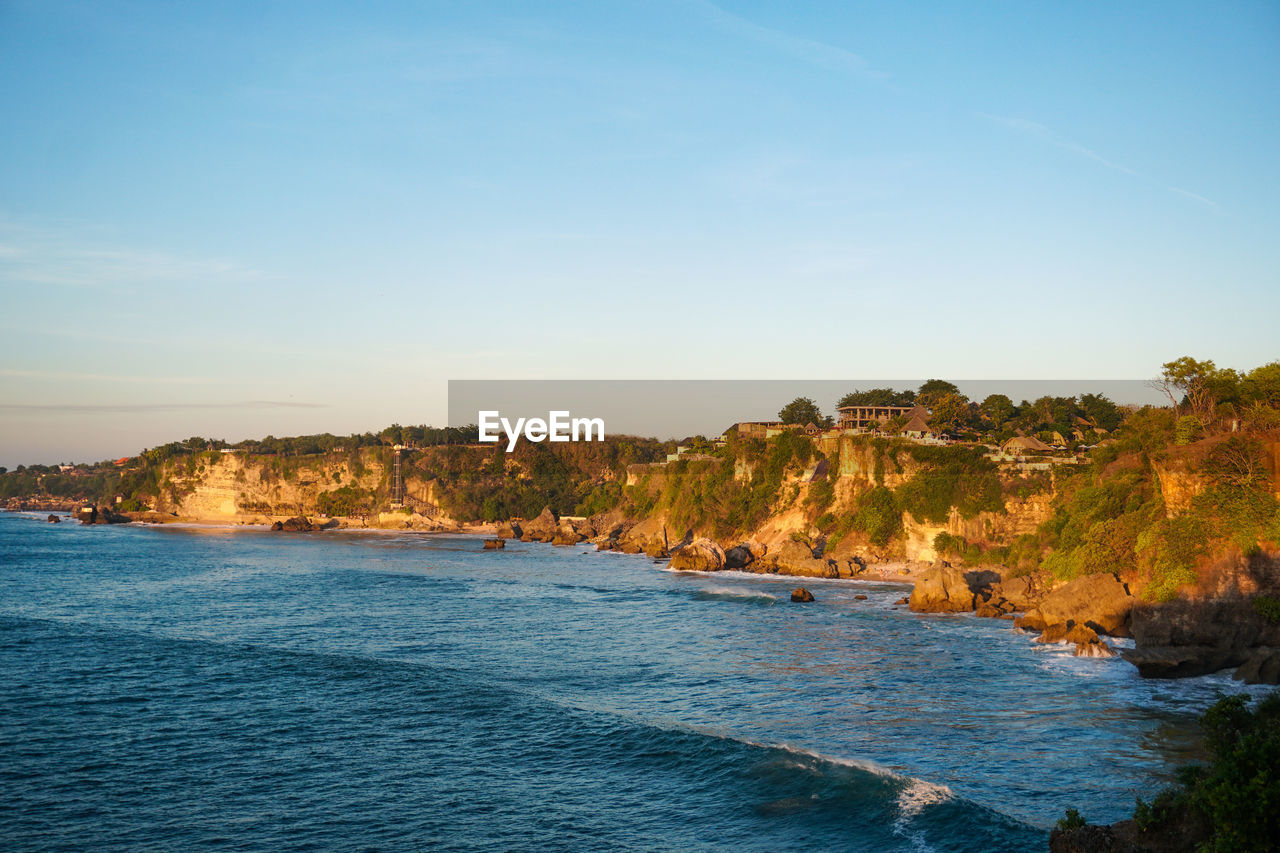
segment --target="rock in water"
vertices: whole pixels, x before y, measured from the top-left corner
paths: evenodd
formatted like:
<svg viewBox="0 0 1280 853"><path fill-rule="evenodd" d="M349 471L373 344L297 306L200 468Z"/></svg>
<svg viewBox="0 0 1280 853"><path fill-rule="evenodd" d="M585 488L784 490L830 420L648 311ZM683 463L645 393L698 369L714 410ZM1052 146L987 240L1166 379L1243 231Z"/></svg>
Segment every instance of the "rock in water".
<svg viewBox="0 0 1280 853"><path fill-rule="evenodd" d="M856 600L867 600L868 597L864 594L858 594L854 596L855 601Z"/></svg>
<svg viewBox="0 0 1280 853"><path fill-rule="evenodd" d="M522 526L522 538L526 541L536 541L549 542L555 537L559 526L558 519L548 505L533 521Z"/></svg>
<svg viewBox="0 0 1280 853"><path fill-rule="evenodd" d="M909 600L910 609L917 612L968 612L974 609L975 596L962 570L948 565L935 565L924 572L916 582Z"/></svg>
<svg viewBox="0 0 1280 853"><path fill-rule="evenodd" d="M1095 636L1095 640L1088 642L1080 642L1075 645L1074 656L1079 657L1087 657L1106 658L1113 657L1117 654L1111 646Z"/></svg>
<svg viewBox="0 0 1280 853"><path fill-rule="evenodd" d="M792 591L790 597L792 602L811 602L815 601L814 597L810 591L802 587L798 587Z"/></svg>
<svg viewBox="0 0 1280 853"><path fill-rule="evenodd" d="M505 548L505 539L501 538L494 539L489 539L484 541L483 545L483 549L490 550L497 550Z"/></svg>
<svg viewBox="0 0 1280 853"><path fill-rule="evenodd" d="M1280 684L1280 648L1260 647L1255 650L1248 659L1236 671L1232 678L1251 684Z"/></svg>
<svg viewBox="0 0 1280 853"><path fill-rule="evenodd" d="M676 570L693 571L718 571L725 568L726 554L715 542L705 538L698 538L676 550L671 556L669 567Z"/></svg>
<svg viewBox="0 0 1280 853"><path fill-rule="evenodd" d="M47 518L47 523L60 523L60 519L57 515L49 514Z"/></svg>
<svg viewBox="0 0 1280 853"><path fill-rule="evenodd" d="M1105 573L1080 577L1048 593L1040 601L1037 608L1046 625L1071 622L1089 626L1099 633L1123 636L1128 634L1129 617L1135 602L1127 587L1115 574Z"/></svg>

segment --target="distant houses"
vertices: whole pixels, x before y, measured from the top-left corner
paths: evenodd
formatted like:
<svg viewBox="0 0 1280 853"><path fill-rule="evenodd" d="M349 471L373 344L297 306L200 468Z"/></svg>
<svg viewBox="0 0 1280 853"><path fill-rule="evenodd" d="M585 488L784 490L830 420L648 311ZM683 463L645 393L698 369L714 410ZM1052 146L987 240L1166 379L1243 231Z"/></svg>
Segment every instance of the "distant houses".
<svg viewBox="0 0 1280 853"><path fill-rule="evenodd" d="M1050 452L1053 448L1033 436L1016 436L1005 441L1000 448L1003 453L1016 456L1028 452Z"/></svg>

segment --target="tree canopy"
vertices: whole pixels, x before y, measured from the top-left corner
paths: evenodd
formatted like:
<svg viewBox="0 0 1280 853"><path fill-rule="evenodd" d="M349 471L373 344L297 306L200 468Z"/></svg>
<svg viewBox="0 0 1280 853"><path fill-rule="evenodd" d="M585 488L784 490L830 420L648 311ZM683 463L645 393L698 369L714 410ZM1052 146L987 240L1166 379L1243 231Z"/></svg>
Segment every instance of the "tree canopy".
<svg viewBox="0 0 1280 853"><path fill-rule="evenodd" d="M821 426L829 425L831 419L823 414L815 401L806 397L798 397L782 408L778 414L779 420L786 424L796 424L805 425L812 423Z"/></svg>

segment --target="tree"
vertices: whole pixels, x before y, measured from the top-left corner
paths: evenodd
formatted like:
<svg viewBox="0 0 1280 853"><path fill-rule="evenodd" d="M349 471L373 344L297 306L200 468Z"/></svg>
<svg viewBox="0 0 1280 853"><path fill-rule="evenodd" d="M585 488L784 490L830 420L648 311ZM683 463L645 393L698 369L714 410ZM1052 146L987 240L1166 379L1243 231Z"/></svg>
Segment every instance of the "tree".
<svg viewBox="0 0 1280 853"><path fill-rule="evenodd" d="M948 381L937 379L930 379L923 383L919 388L916 394L916 401L925 406L931 408L934 401L949 393L960 395L960 389L954 384Z"/></svg>
<svg viewBox="0 0 1280 853"><path fill-rule="evenodd" d="M1168 396L1172 405L1176 408L1181 404L1174 392L1180 392L1193 413L1206 422L1210 421L1219 402L1233 402L1239 398L1240 378L1234 370L1217 368L1212 360L1198 361L1188 355L1164 364L1161 375L1154 381L1154 385Z"/></svg>
<svg viewBox="0 0 1280 853"><path fill-rule="evenodd" d="M1266 364L1255 368L1244 376L1241 383L1242 397L1249 402L1260 402L1273 407L1280 407L1280 361Z"/></svg>
<svg viewBox="0 0 1280 853"><path fill-rule="evenodd" d="M1122 414L1118 406L1104 395L1084 394L1079 399L1078 405L1083 417L1095 425L1109 431L1118 427L1122 420Z"/></svg>
<svg viewBox="0 0 1280 853"><path fill-rule="evenodd" d="M970 415L969 401L958 393L946 393L938 397L933 404L930 419L935 426L940 426L953 430L968 422Z"/></svg>
<svg viewBox="0 0 1280 853"><path fill-rule="evenodd" d="M806 397L798 397L781 409L778 414L779 420L786 424L796 424L805 425L812 423L821 426L828 425L830 421L829 417L824 416L815 401Z"/></svg>
<svg viewBox="0 0 1280 853"><path fill-rule="evenodd" d="M908 390L899 392L889 387L870 389L866 391L856 390L842 397L837 403L837 408L853 406L911 406L915 401L915 392Z"/></svg>
<svg viewBox="0 0 1280 853"><path fill-rule="evenodd" d="M992 394L983 400L979 407L982 414L991 422L994 429L999 430L1014 416L1016 409L1010 398L1002 394Z"/></svg>

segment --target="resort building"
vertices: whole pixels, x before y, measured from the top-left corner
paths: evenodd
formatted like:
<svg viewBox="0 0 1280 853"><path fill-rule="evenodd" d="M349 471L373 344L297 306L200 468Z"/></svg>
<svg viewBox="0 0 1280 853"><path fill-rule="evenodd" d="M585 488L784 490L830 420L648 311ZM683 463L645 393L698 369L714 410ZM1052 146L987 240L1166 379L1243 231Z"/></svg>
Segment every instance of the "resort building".
<svg viewBox="0 0 1280 853"><path fill-rule="evenodd" d="M891 419L903 416L909 416L918 407L908 406L846 406L837 408L838 416L838 428L843 429L878 429Z"/></svg>

